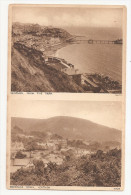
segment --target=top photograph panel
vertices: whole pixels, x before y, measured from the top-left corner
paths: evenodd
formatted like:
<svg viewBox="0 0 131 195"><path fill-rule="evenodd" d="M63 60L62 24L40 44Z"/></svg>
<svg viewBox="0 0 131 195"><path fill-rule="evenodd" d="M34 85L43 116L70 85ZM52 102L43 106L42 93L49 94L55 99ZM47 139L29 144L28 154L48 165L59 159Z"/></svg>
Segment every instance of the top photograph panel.
<svg viewBox="0 0 131 195"><path fill-rule="evenodd" d="M11 24L9 28L10 38L9 42L11 51L10 53L11 57L10 61L11 67L11 92L56 92L79 93L111 93L120 94L122 93L123 73L123 49L124 41L123 28L125 28L124 23L124 11L123 7L111 6L102 6L54 5L11 5L9 11L9 19Z"/></svg>

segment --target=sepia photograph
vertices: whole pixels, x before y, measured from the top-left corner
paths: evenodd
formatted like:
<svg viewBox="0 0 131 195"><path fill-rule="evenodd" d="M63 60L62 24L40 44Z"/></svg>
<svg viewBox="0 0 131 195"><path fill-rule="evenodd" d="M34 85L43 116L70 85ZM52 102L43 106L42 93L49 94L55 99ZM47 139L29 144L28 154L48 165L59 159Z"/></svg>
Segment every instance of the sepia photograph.
<svg viewBox="0 0 131 195"><path fill-rule="evenodd" d="M97 187L97 190L101 189L105 190L108 188L117 188L117 190L121 190L123 186L123 148L123 135L124 131L123 127L122 108L122 103L118 101L61 101L25 100L12 100L10 112L10 129L8 128L7 174L8 189L16 188L20 189L24 188L24 186L36 189L41 186L41 190L45 186L51 187L48 189L73 189L73 187L77 187L82 190L87 190L93 187Z"/></svg>
<svg viewBox="0 0 131 195"><path fill-rule="evenodd" d="M122 92L123 76L123 67L125 66L123 58L124 46L124 33L126 21L125 6L110 6L64 5L10 5L9 10L9 42L10 48L9 50L10 58L9 62L11 79L10 78L11 92L59 92L82 93L110 93L121 94Z"/></svg>
<svg viewBox="0 0 131 195"><path fill-rule="evenodd" d="M53 5L13 4L9 6L8 41L8 74L7 131L7 175L6 179L7 189L19 189L84 190L105 190L120 191L124 189L125 129L125 85L126 25L126 9L124 6L84 5Z"/></svg>

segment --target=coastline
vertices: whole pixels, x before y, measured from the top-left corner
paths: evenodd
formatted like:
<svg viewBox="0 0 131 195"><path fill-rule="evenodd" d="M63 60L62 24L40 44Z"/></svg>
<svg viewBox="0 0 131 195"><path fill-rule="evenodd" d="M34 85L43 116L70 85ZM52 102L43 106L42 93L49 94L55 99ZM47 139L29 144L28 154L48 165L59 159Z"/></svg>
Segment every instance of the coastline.
<svg viewBox="0 0 131 195"><path fill-rule="evenodd" d="M72 44L70 43L64 42L66 43L61 43L49 46L47 46L44 52L44 55L48 57L51 56L53 56L57 51L58 50L64 47L67 47L65 46Z"/></svg>
<svg viewBox="0 0 131 195"><path fill-rule="evenodd" d="M122 88L120 82L117 80L115 80L110 76L106 74L100 73L95 71L89 72L91 73L83 72L80 70L76 69L75 64L72 64L68 61L63 58L57 57L55 55L58 50L59 52L59 49L63 48L69 45L76 44L82 44L80 43L71 42L69 43L64 42L66 43L62 43L50 46L49 45L48 50L46 46L46 49L44 53L48 59L48 57L51 57L55 60L54 62L55 64L57 59L60 63L62 67L63 65L62 61L64 61L66 70L67 69L71 69L78 70L78 73L76 74L80 74L84 77L88 84L89 84L95 88L97 87L96 93L99 87L100 90L101 88L101 93L120 93L122 92ZM65 73L68 75L66 71ZM92 90L94 90L93 88Z"/></svg>

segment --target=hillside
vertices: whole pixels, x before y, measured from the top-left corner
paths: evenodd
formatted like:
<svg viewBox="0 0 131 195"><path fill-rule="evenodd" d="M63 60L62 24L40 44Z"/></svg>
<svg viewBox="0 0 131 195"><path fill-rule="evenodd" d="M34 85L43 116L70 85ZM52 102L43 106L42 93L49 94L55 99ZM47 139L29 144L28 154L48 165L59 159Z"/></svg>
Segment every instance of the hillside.
<svg viewBox="0 0 131 195"><path fill-rule="evenodd" d="M37 24L30 24L14 23L12 27L12 39L11 62L11 91L16 92L57 92L82 92L84 91L82 87L77 85L68 75L62 72L56 68L46 64L45 59L48 53L54 51L54 45L59 45L59 47L63 47L61 45L65 44L66 42L72 35L71 35L63 29L59 28L41 26Z"/></svg>
<svg viewBox="0 0 131 195"><path fill-rule="evenodd" d="M42 26L38 24L25 23L21 23L15 22L17 23L13 23L12 28L12 35L13 37L21 35L30 35L40 37L38 36L43 37L56 37L54 38L60 37L58 38L63 39L67 40L65 39L72 37L72 35L63 29L62 28L58 28L50 26Z"/></svg>
<svg viewBox="0 0 131 195"><path fill-rule="evenodd" d="M62 116L58 116L60 117L55 117L47 119L37 119L17 118L12 118L12 132L15 126L16 126L20 128L26 132L30 131L47 132L51 132L54 134L56 134L63 137L63 138L74 139L82 139L88 141L106 142L111 141L121 142L121 131L111 128L97 124L87 120L78 118Z"/></svg>
<svg viewBox="0 0 131 195"><path fill-rule="evenodd" d="M11 89L12 91L31 92L40 92L38 91L45 92L52 92L56 91L61 92L83 92L83 91L82 87L77 85L69 76L62 72L52 67L45 64L45 60L44 59L43 54L41 51L31 48L19 43L14 43L13 48L12 46L11 71L12 78L11 81Z"/></svg>
<svg viewBox="0 0 131 195"><path fill-rule="evenodd" d="M50 51L47 52L47 48L52 47L56 45L58 45L62 47L63 45L64 44L68 42L69 44L69 39L75 37L69 33L65 30L61 28L59 28L48 26L42 26L38 24L17 23L13 23L12 28L12 46L14 43L18 43L23 44L28 47L36 49L45 53L42 54L46 54Z"/></svg>

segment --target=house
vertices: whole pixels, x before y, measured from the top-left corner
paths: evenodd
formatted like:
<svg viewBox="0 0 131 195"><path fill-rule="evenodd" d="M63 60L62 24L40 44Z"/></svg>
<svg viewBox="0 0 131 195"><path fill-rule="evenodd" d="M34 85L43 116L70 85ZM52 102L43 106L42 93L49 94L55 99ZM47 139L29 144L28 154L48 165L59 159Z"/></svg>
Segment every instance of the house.
<svg viewBox="0 0 131 195"><path fill-rule="evenodd" d="M50 161L46 159L42 159L42 160L44 164L46 168L47 166L49 162Z"/></svg>
<svg viewBox="0 0 131 195"><path fill-rule="evenodd" d="M12 159L11 160L11 165L14 166L23 167L27 166L30 162L30 158L18 159L14 158Z"/></svg>
<svg viewBox="0 0 131 195"><path fill-rule="evenodd" d="M59 59L55 57L48 57L48 62L59 63L60 63L60 59Z"/></svg>
<svg viewBox="0 0 131 195"><path fill-rule="evenodd" d="M89 142L88 141L84 141L82 140L84 144L89 145Z"/></svg>
<svg viewBox="0 0 131 195"><path fill-rule="evenodd" d="M48 57L44 56L43 56L45 60L45 62L48 62Z"/></svg>
<svg viewBox="0 0 131 195"><path fill-rule="evenodd" d="M75 75L77 75L79 71L78 69L74 69L74 67L70 66L72 67L68 66L67 67L60 70L70 76Z"/></svg>
<svg viewBox="0 0 131 195"><path fill-rule="evenodd" d="M62 148L66 148L67 146L67 140L61 139L63 140L58 141L60 142Z"/></svg>
<svg viewBox="0 0 131 195"><path fill-rule="evenodd" d="M34 164L30 161L26 166L26 168L33 168L34 166Z"/></svg>
<svg viewBox="0 0 131 195"><path fill-rule="evenodd" d="M26 158L24 159L11 159L11 163L10 168L11 173L15 172L20 169L23 168L29 168L30 166L30 168L34 167L34 164L31 162L30 158Z"/></svg>
<svg viewBox="0 0 131 195"><path fill-rule="evenodd" d="M76 151L76 155L79 156L90 154L90 151L89 151L85 149L77 149Z"/></svg>

